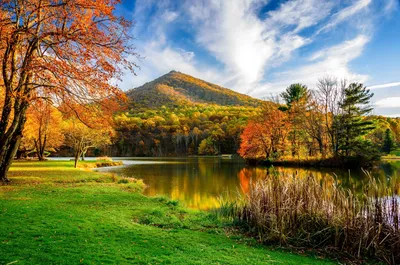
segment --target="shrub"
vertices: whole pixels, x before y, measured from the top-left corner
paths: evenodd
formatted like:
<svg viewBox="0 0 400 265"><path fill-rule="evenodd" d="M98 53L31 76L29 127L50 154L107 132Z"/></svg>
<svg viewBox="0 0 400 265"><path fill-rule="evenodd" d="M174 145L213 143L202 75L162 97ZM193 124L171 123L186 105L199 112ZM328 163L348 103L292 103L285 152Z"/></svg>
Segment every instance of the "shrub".
<svg viewBox="0 0 400 265"><path fill-rule="evenodd" d="M104 167L119 166L123 165L123 162L121 161L103 161L101 162L97 162L95 163L95 167L99 168L100 167Z"/></svg>
<svg viewBox="0 0 400 265"><path fill-rule="evenodd" d="M129 180L126 178L121 178L118 182L118 184L125 184L129 183Z"/></svg>
<svg viewBox="0 0 400 265"><path fill-rule="evenodd" d="M124 184L123 187L123 189L131 192L141 192L146 187L142 179L130 178L123 177L118 180L118 184Z"/></svg>
<svg viewBox="0 0 400 265"><path fill-rule="evenodd" d="M104 156L100 157L96 157L96 160L99 161L112 161L112 158L111 158L107 156Z"/></svg>
<svg viewBox="0 0 400 265"><path fill-rule="evenodd" d="M179 205L179 201L177 200L169 200L166 204L171 207L177 207Z"/></svg>

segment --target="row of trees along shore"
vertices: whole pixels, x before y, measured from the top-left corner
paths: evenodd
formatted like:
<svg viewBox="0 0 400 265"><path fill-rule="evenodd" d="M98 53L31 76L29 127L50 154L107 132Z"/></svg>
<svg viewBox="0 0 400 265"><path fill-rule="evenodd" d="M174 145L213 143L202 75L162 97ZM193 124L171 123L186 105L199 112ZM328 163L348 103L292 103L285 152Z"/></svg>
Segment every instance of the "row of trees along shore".
<svg viewBox="0 0 400 265"><path fill-rule="evenodd" d="M291 84L279 97L284 100L283 104L265 105L260 115L251 119L241 135L241 145L238 153L246 159L255 161L266 160L277 163L311 163L331 165L344 162L348 163L353 162L358 165L366 165L378 159L382 151L388 153L394 149L394 143L392 131L398 132L398 120L386 119L387 124L384 133L379 125L386 118L369 115L373 109L370 103L373 93L360 83L348 83L344 80L339 81L335 78L328 78L319 79L316 90L309 90L304 84ZM279 98L275 101L279 103Z"/></svg>
<svg viewBox="0 0 400 265"><path fill-rule="evenodd" d="M382 153L391 153L400 142L400 119L369 115L372 110L369 102L373 94L360 84L351 84L332 78L324 78L319 81L315 90L311 90L300 84L292 84L277 100L265 101L262 107L225 106L198 104L175 106L164 106L156 109L150 108L134 108L115 116L116 137L111 149L113 156L161 156L234 154L238 152L245 158L251 161L269 160L277 162L323 161L327 163L338 162L340 158L353 159L366 162L374 160Z"/></svg>
<svg viewBox="0 0 400 265"><path fill-rule="evenodd" d="M285 103L268 103L261 108L237 106L197 105L174 108L163 107L159 109L142 109L133 113L121 111L121 107L112 100L95 105L75 106L81 115L77 117L66 105L55 106L45 99L38 99L32 103L27 111L27 121L17 153L18 158L30 153L35 153L39 160L43 160L49 151L53 152L62 145L72 149L76 162L91 148L111 145L111 155L135 155L150 156L234 153L238 150L241 156L251 161L272 161L276 163L304 162L319 163L337 163L337 158L352 158L359 162L368 163L377 158L381 152L389 153L395 148L399 133L398 119L393 119L376 116L366 116L371 110L369 103L372 94L360 84L340 82L332 78L324 78L318 82L318 90L313 91L300 84L291 84L281 96ZM95 106L103 118L86 114L85 123L79 120L87 109Z"/></svg>

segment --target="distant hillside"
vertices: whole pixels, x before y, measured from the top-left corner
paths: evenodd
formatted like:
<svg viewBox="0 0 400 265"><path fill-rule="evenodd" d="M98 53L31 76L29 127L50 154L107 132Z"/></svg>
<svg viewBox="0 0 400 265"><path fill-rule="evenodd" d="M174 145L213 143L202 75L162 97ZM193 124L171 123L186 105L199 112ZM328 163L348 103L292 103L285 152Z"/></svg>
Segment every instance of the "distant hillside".
<svg viewBox="0 0 400 265"><path fill-rule="evenodd" d="M164 106L177 106L203 104L215 104L223 106L260 106L262 101L243 94L238 93L231 90L196 78L176 71L171 71L171 72L141 86L128 91L127 94L129 98L133 101L135 105L152 108Z"/></svg>

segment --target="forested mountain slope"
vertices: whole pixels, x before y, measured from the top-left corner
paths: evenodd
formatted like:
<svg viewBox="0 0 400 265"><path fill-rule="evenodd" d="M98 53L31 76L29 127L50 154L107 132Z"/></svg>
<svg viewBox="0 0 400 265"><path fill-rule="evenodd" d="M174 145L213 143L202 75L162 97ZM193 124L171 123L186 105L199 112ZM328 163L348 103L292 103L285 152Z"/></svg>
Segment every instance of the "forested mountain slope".
<svg viewBox="0 0 400 265"><path fill-rule="evenodd" d="M126 93L132 102L128 112L120 113L115 116L115 121L117 134L112 150L114 156L167 156L228 153L236 153L240 142L240 134L246 125L248 118L259 114L262 106L266 102L196 78L176 71L171 72Z"/></svg>
<svg viewBox="0 0 400 265"><path fill-rule="evenodd" d="M183 105L214 104L224 106L249 106L256 107L260 105L262 101L251 97L211 83L202 80L176 71L172 71L156 79L141 86L128 91L127 94L136 106L154 108L163 106L174 107L178 107Z"/></svg>

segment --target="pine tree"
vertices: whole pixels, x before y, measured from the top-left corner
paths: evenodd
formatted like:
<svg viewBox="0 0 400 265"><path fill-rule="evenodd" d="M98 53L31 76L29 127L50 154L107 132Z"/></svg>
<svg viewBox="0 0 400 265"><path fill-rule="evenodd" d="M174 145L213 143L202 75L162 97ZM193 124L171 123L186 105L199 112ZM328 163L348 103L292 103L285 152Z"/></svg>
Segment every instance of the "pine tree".
<svg viewBox="0 0 400 265"><path fill-rule="evenodd" d="M302 129L304 121L303 117L304 118L303 114L307 111L307 104L310 97L310 93L306 85L295 83L297 84L292 84L283 92L280 95L286 103L286 106L281 106L277 109L288 112L290 121L292 126L292 129L289 135L289 140L291 143L291 153L292 157L299 156L300 145L302 141L304 141L305 135L304 137L305 132Z"/></svg>
<svg viewBox="0 0 400 265"><path fill-rule="evenodd" d="M339 141L339 153L347 157L352 156L369 156L372 151L370 143L362 137L374 128L373 122L365 118L366 115L370 114L373 108L370 105L370 100L373 96L369 89L368 89L359 83L352 83L342 91L344 95L343 99L339 104L342 113L336 117L335 125L338 126L339 136L338 143Z"/></svg>
<svg viewBox="0 0 400 265"><path fill-rule="evenodd" d="M394 146L394 142L391 130L390 129L386 129L385 133L384 142L382 147L382 151L388 154L392 151Z"/></svg>
<svg viewBox="0 0 400 265"><path fill-rule="evenodd" d="M287 107L284 107L280 109L282 110L286 110L291 108L292 104L308 97L309 97L309 92L308 88L305 85L298 83L294 84L292 84L288 87L287 87L285 91L280 94L280 95L286 103Z"/></svg>

